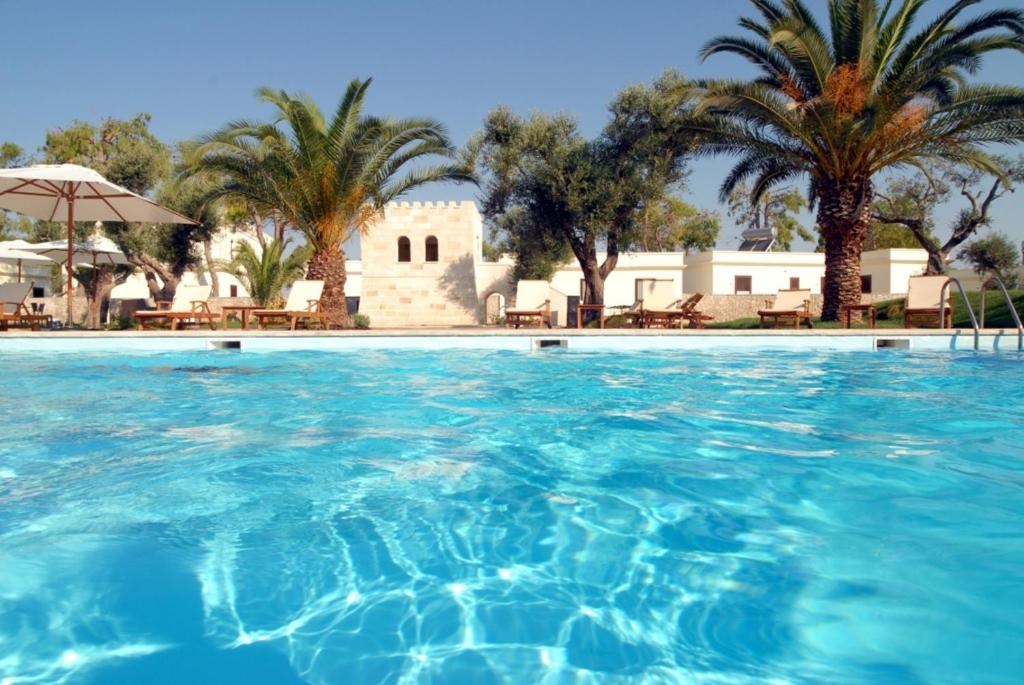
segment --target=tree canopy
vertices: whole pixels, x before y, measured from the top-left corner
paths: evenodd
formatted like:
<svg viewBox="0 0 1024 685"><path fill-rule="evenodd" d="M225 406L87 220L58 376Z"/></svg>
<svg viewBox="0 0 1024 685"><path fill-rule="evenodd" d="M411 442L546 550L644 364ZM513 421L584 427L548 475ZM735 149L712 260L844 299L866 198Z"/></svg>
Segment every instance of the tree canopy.
<svg viewBox="0 0 1024 685"><path fill-rule="evenodd" d="M976 239L971 242L960 252L958 256L968 262L975 272L986 278L994 276L1000 278L1008 288L1016 288L1019 284L1020 250L1008 237L1001 233L994 233L985 237Z"/></svg>
<svg viewBox="0 0 1024 685"><path fill-rule="evenodd" d="M928 274L944 273L955 249L991 223L993 204L1014 190L1014 185L1024 181L1024 157L1013 160L995 155L1000 173L993 174L961 165L938 164L925 167L917 177L898 177L891 179L884 192L879 192L873 207L871 231L901 244L872 244L875 249L883 247L919 247L928 251ZM934 213L938 205L959 200L965 203L943 236L935 224Z"/></svg>
<svg viewBox="0 0 1024 685"><path fill-rule="evenodd" d="M523 118L502 107L490 113L476 144L483 185L483 214L520 262L517 276L548 271L569 252L574 255L582 268L585 285L584 302L603 303L604 281L616 265L620 250L636 243L649 208L665 201L667 193L685 179L686 147L678 143L687 136L684 126L691 104L691 87L679 73L669 72L651 84L626 87L610 105L610 119L599 137L590 140L581 134L575 121L569 116L536 114ZM598 258L599 249L606 251L603 261Z"/></svg>

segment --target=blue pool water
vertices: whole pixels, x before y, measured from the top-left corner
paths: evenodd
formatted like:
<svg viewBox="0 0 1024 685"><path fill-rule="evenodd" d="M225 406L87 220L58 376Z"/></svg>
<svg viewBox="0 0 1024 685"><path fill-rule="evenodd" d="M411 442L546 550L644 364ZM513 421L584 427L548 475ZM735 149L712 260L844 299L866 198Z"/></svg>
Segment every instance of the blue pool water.
<svg viewBox="0 0 1024 685"><path fill-rule="evenodd" d="M1019 683L1024 672L1024 405L1020 404L1024 359L1012 354L790 353L529 354L465 352L229 353L122 356L5 354L0 432L0 684L47 683L776 683Z"/></svg>

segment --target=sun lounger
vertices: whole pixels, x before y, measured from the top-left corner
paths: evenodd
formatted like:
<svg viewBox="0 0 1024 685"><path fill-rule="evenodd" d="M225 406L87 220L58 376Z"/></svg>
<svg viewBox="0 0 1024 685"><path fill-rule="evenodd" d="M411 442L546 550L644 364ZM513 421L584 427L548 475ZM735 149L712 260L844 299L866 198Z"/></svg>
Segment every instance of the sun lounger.
<svg viewBox="0 0 1024 685"><path fill-rule="evenodd" d="M760 319L760 327L764 329L766 319L772 319L772 328L778 328L780 320L785 323L792 320L794 328L799 328L802 321L806 322L809 328L812 328L810 289L795 289L793 290L779 290L773 302L766 301L767 309L759 310L758 315Z"/></svg>
<svg viewBox="0 0 1024 685"><path fill-rule="evenodd" d="M33 330L39 330L39 323L48 323L50 319L49 315L33 314L26 301L34 286L34 282L0 283L0 331L6 330L12 325L19 325L28 326Z"/></svg>
<svg viewBox="0 0 1024 685"><path fill-rule="evenodd" d="M518 329L522 325L533 325L551 327L551 300L550 285L547 281L539 280L522 280L517 283L515 309L505 309L506 325L511 325Z"/></svg>
<svg viewBox="0 0 1024 685"><path fill-rule="evenodd" d="M266 328L267 322L277 319L284 319L288 321L290 330L296 330L300 322L304 322L308 328L310 322L318 322L322 327L326 327L326 322L320 308L320 302L325 282L321 280L300 280L292 284L284 309L259 309L251 311L251 316L255 317L259 328Z"/></svg>
<svg viewBox="0 0 1024 685"><path fill-rule="evenodd" d="M649 310L645 308L642 313L643 321L643 326L648 328L659 327L669 328L676 326L682 327L683 321L688 322L690 328L703 328L706 321L714 320L712 316L703 314L695 309L704 296L702 293L694 293L688 299L676 301L679 306L662 310Z"/></svg>
<svg viewBox="0 0 1024 685"><path fill-rule="evenodd" d="M665 279L637 279L636 284L635 301L633 305L619 312L628 326L641 327L666 324L668 320L664 313L670 311L678 311L676 307L680 304L674 281Z"/></svg>
<svg viewBox="0 0 1024 685"><path fill-rule="evenodd" d="M181 327L193 324L207 323L213 331L220 315L211 311L207 302L211 292L211 285L195 285L191 286L179 285L176 290L172 301L157 301L158 310L149 310L139 311L134 314L138 330L143 330L146 323L152 323L169 322L171 330L177 330Z"/></svg>
<svg viewBox="0 0 1024 685"><path fill-rule="evenodd" d="M940 302L943 287L949 279L945 276L914 276L909 278L908 294L905 301L904 318L905 324L908 328L923 324L928 325L941 326L944 318L946 327L952 327L952 309L949 304L949 294L947 290L945 302Z"/></svg>

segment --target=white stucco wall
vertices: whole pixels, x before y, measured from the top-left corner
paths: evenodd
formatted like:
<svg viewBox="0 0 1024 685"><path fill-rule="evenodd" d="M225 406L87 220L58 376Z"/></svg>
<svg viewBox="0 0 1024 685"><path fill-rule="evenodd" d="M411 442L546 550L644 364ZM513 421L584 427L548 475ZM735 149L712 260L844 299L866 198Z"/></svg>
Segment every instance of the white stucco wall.
<svg viewBox="0 0 1024 685"><path fill-rule="evenodd" d="M884 249L862 253L861 274L872 276L872 293L906 293L910 277L924 272L927 262L927 252L922 249Z"/></svg>
<svg viewBox="0 0 1024 685"><path fill-rule="evenodd" d="M46 295L51 294L50 281L50 267L47 265L29 265L25 264L22 268L20 281L25 282L31 282L34 287L39 287L43 288ZM0 262L0 283L19 282L18 268L16 263L12 263Z"/></svg>
<svg viewBox="0 0 1024 685"><path fill-rule="evenodd" d="M800 288L809 288L812 293L819 293L824 272L824 255L819 253L753 252L713 250L687 256L684 274L684 292L701 292L708 294L735 294L735 277L748 275L751 279L751 294L772 294L795 285ZM797 284L790 283L793 278L800 280Z"/></svg>
<svg viewBox="0 0 1024 685"><path fill-rule="evenodd" d="M671 280L678 296L682 297L684 281L684 253L628 253L620 255L615 268L605 282L604 300L607 306L629 306L635 302L635 283L637 279L648 279ZM580 296L583 275L578 263L574 261L559 269L552 280L553 287L571 297ZM604 261L605 254L598 254L599 263Z"/></svg>

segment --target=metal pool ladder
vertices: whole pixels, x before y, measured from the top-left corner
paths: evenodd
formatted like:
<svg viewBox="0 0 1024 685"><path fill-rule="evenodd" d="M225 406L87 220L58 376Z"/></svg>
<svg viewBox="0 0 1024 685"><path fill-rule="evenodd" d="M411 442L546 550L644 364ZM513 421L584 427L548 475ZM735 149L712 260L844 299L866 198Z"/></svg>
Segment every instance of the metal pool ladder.
<svg viewBox="0 0 1024 685"><path fill-rule="evenodd" d="M1024 351L1024 327L1013 302L1005 285L999 277L992 277L982 284L980 296L980 307L981 327L984 327L985 321L985 308L986 290L989 285L995 284L1001 292L1010 312L1018 333L1018 351Z"/></svg>
<svg viewBox="0 0 1024 685"><path fill-rule="evenodd" d="M951 283L955 283L960 293L971 322L974 332L974 349L979 351L980 343L980 328L964 288L960 280L954 277L948 277L940 292L939 304L940 308L940 329L945 329L946 318L944 309L949 287Z"/></svg>

